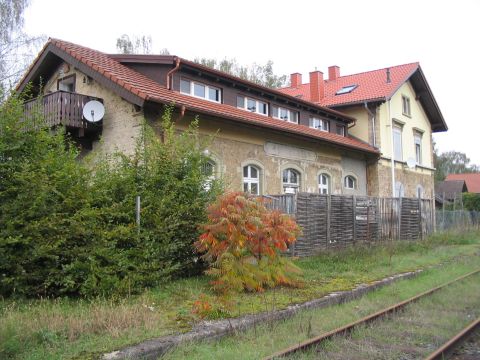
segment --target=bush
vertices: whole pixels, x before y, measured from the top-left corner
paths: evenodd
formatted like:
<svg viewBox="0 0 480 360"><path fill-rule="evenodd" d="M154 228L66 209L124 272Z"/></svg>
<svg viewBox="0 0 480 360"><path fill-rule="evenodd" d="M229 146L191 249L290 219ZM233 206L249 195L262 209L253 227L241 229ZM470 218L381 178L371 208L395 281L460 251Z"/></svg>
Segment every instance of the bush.
<svg viewBox="0 0 480 360"><path fill-rule="evenodd" d="M204 232L195 244L199 252L204 253L203 258L211 264L206 273L216 278L212 283L214 290L224 293L246 290L251 291L263 291L265 287L273 287L279 285L300 286L300 270L293 263L281 256L281 252L287 250L288 245L293 243L300 232L299 227L292 218L277 211L267 210L261 200L249 197L245 194L233 192L219 197L216 202L208 208L208 223L202 226Z"/></svg>
<svg viewBox="0 0 480 360"><path fill-rule="evenodd" d="M61 128L54 132L41 126L41 117L21 121L23 108L21 98L13 97L0 107L0 214L0 295L48 296L75 295L89 296L134 293L166 281L172 277L199 273L202 268L192 245L199 235L198 225L206 221L206 205L213 200L218 188L216 183L207 191L204 185L208 177L200 171L206 160L195 123L185 132L177 134L170 120L171 108L166 109L162 124L164 142L160 141L151 128L145 123L134 155L129 157L118 153L108 159L96 159L94 172L86 163L77 161L78 151ZM142 197L141 228L136 227L135 210L135 197Z"/></svg>
<svg viewBox="0 0 480 360"><path fill-rule="evenodd" d="M463 201L464 209L470 211L480 211L480 194L478 193L463 193Z"/></svg>

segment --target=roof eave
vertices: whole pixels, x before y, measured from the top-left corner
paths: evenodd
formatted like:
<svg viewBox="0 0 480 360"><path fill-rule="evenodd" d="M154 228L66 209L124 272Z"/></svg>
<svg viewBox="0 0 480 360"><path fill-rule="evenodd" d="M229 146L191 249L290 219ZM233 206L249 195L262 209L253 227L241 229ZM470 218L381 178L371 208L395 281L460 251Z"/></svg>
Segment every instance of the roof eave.
<svg viewBox="0 0 480 360"><path fill-rule="evenodd" d="M283 133L287 132L305 138L313 139L314 140L328 143L342 149L347 149L350 151L354 151L369 155L370 156L379 157L381 153L377 150L370 150L359 147L349 145L345 144L341 144L335 141L325 138L321 138L298 131L292 129L276 128L267 124L252 123L241 118L222 113L222 115L214 111L209 111L205 109L195 107L190 105L182 104L181 101L173 104L175 107L180 108L184 107L188 111L201 113L203 114L217 117L220 116L227 119L235 121L241 121L242 123L267 129L279 131ZM149 100L156 103L164 104L169 105L169 103L163 99L154 98L150 98Z"/></svg>

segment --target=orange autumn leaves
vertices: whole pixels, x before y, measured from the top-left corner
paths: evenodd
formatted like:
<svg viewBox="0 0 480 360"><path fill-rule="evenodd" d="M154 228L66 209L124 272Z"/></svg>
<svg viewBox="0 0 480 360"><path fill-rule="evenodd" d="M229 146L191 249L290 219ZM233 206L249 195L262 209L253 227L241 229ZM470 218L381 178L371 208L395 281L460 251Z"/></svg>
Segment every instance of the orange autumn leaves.
<svg viewBox="0 0 480 360"><path fill-rule="evenodd" d="M202 226L203 233L195 244L196 249L203 254L202 257L211 265L206 272L215 279L212 283L213 289L222 293L227 293L233 291L262 291L267 287L274 287L280 285L297 286L301 284L300 276L302 272L290 261L280 254L287 250L289 245L293 244L300 233L300 229L292 218L275 210L268 210L261 199L251 197L243 193L237 192L232 192L219 197L216 202L208 208L208 222Z"/></svg>

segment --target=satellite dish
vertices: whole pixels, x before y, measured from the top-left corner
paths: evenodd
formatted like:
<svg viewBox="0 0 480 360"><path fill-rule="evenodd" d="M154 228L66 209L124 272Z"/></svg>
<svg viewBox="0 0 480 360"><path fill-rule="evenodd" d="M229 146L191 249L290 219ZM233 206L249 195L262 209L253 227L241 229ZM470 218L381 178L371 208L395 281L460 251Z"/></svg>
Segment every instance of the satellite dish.
<svg viewBox="0 0 480 360"><path fill-rule="evenodd" d="M414 169L416 165L416 160L414 158L410 157L409 159L408 157L406 164L407 162L407 166L411 169Z"/></svg>
<svg viewBox="0 0 480 360"><path fill-rule="evenodd" d="M94 123L99 121L103 118L105 113L105 109L102 103L98 101L94 100L91 100L84 105L83 112L83 116L87 121L92 122Z"/></svg>

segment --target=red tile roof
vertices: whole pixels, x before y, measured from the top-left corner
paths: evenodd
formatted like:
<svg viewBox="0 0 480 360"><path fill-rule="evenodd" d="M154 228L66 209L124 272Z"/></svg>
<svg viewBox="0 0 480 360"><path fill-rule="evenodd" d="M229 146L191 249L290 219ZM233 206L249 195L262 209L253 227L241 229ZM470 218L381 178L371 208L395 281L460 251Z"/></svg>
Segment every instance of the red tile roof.
<svg viewBox="0 0 480 360"><path fill-rule="evenodd" d="M254 125L287 132L345 147L379 155L379 151L368 144L356 139L316 130L302 125L294 124L245 111L229 105L215 103L181 94L175 91L170 90L151 79L122 64L105 53L58 39L50 39L49 42L57 48L63 51L128 91L147 101L169 104L173 103L177 106L185 106L187 110L216 116ZM36 61L41 58L41 52ZM48 48L44 47L44 51Z"/></svg>
<svg viewBox="0 0 480 360"><path fill-rule="evenodd" d="M390 67L390 77L391 81L387 84L387 68L339 77L334 81L324 80L325 88L325 96L318 104L325 106L336 106L357 103L379 99L381 100L390 98L398 89L419 67L419 62ZM302 99L310 101L310 85L307 83L295 88L290 87L279 89L279 91L292 96L297 96L301 95ZM344 87L351 85L359 85L352 92L340 95L335 95L337 91Z"/></svg>
<svg viewBox="0 0 480 360"><path fill-rule="evenodd" d="M462 180L464 180L466 184L468 193L469 192L478 193L480 193L480 173L469 173L465 174L450 174L446 177L445 181Z"/></svg>

